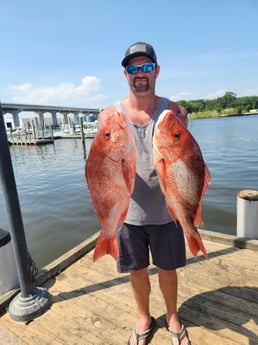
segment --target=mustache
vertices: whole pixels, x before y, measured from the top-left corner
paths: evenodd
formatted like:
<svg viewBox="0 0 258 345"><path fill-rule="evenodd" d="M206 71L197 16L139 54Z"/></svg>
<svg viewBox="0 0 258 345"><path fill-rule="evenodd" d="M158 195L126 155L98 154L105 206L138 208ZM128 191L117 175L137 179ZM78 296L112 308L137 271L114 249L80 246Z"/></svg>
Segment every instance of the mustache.
<svg viewBox="0 0 258 345"><path fill-rule="evenodd" d="M143 76L141 77L136 77L134 78L134 82L138 80L149 80L147 77Z"/></svg>

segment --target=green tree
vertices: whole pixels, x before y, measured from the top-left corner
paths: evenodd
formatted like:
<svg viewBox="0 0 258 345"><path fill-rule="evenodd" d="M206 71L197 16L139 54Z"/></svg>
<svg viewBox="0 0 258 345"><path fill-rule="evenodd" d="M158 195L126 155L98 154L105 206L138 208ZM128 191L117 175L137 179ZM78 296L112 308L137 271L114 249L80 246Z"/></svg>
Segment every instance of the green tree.
<svg viewBox="0 0 258 345"><path fill-rule="evenodd" d="M227 109L234 112L236 114L240 114L241 112L248 111L251 109L258 109L258 96L248 96L237 98L236 93L232 92L225 92L224 96L213 99L206 100L202 99L186 101L187 100L180 100L178 103L182 105L190 115L190 113L207 112L211 112L213 111L219 113L217 114L223 113L223 110Z"/></svg>

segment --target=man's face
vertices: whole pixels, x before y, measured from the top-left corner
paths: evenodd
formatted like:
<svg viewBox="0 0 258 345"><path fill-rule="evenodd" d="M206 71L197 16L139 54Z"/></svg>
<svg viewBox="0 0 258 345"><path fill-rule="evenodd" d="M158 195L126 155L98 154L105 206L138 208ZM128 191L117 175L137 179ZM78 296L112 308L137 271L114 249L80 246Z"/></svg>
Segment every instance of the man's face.
<svg viewBox="0 0 258 345"><path fill-rule="evenodd" d="M157 77L159 73L159 66L154 66L154 67L153 71L146 73L145 73L139 68L137 74L129 74L125 69L124 73L128 81L128 84L131 91L136 95L144 95L155 91L155 82ZM141 57L136 57L130 60L129 65L136 65L138 66L143 64L152 62L148 57L144 56L139 56Z"/></svg>

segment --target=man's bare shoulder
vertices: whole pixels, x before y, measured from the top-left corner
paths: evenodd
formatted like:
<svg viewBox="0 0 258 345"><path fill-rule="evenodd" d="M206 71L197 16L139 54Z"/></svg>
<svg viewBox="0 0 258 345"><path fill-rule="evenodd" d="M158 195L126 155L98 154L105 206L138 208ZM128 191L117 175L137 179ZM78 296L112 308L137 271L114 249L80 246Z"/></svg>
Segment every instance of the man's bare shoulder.
<svg viewBox="0 0 258 345"><path fill-rule="evenodd" d="M187 125L187 113L184 107L176 103L177 102L170 101L168 105L168 109L175 111L178 117L182 122L186 127Z"/></svg>
<svg viewBox="0 0 258 345"><path fill-rule="evenodd" d="M169 100L168 107L168 109L175 111L177 111L179 107L179 105L175 102L171 100Z"/></svg>

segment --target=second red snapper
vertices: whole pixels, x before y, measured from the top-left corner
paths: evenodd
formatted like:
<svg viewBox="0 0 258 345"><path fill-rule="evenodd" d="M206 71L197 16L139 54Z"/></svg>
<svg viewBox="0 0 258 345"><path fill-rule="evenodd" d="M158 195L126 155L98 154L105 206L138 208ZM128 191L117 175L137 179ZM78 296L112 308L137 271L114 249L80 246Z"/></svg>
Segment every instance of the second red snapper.
<svg viewBox="0 0 258 345"><path fill-rule="evenodd" d="M118 254L118 247L116 233L122 226L127 213L130 199L134 186L136 169L136 162L134 137L122 112L114 112L104 123L98 131L92 143L86 164L85 172L88 186L92 200L95 213L102 227L100 233L94 253L93 260L95 261L105 254L111 254L116 261Z"/></svg>
<svg viewBox="0 0 258 345"><path fill-rule="evenodd" d="M160 116L157 122L153 138L153 155L155 167L159 178L161 189L164 195L169 212L174 222L179 221L185 234L190 250L195 257L200 249L207 260L208 256L196 226L202 226L202 201L206 190L210 182L210 173L203 159L201 151L198 144L189 131L176 116L171 110L165 110Z"/></svg>

